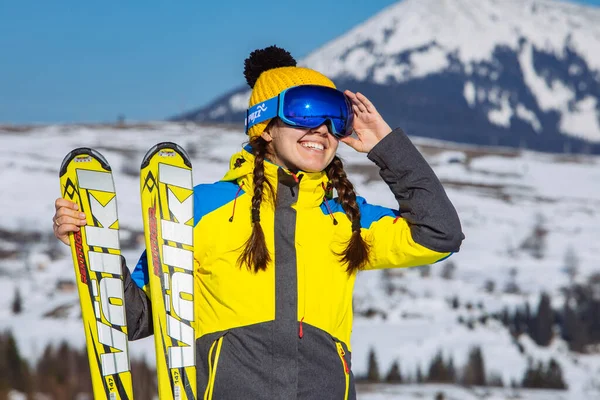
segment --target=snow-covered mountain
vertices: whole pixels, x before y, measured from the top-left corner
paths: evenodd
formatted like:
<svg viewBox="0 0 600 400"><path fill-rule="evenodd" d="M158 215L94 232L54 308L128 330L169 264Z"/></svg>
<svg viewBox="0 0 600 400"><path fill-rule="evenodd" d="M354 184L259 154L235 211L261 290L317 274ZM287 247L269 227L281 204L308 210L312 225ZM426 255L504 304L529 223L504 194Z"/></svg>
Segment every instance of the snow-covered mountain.
<svg viewBox="0 0 600 400"><path fill-rule="evenodd" d="M404 0L387 8L350 31L313 52L299 63L324 72L340 87L366 93L392 125L402 126L412 135L476 144L522 147L553 152L600 152L600 8L573 4L555 0ZM231 91L207 106L178 116L173 119L242 123L250 91L246 86Z"/></svg>
<svg viewBox="0 0 600 400"><path fill-rule="evenodd" d="M526 334L514 337L501 322L490 317L508 308L511 312L527 303L537 311L541 290L551 294L554 308L560 310L565 302L564 289L572 278L581 283L600 270L597 256L600 250L600 156L566 156L511 149L473 147L417 138L413 139L443 183L460 216L466 238L461 251L445 262L423 269L365 272L358 275L354 300L355 318L352 342L352 369L357 376L367 373L369 352L374 349L382 376L398 361L403 376L414 379L417 368L425 372L438 350L452 359L457 370L465 365L471 347L480 346L488 375L499 377L505 389L472 390L454 386L397 385L384 388L363 388L359 400L372 400L433 398L437 392L445 392L448 399L501 399L588 400L600 398L600 351L591 349L587 355L571 352L558 332L547 347L538 345ZM9 149L0 160L0 178L7 189L0 192L4 218L0 218L0 332L10 328L15 334L23 356L32 361L40 358L46 344L67 340L71 345L83 347L85 338L79 314L78 296L73 290L74 273L69 249L52 238L53 199L59 196L58 168L64 156L75 147L93 147L102 153L112 166L116 186L123 253L132 269L143 248L139 190L139 165L146 150L160 141L173 141L184 147L193 159L195 183L212 182L223 177L230 155L239 150L246 137L241 129L185 124L150 124L122 129L107 127L64 126L0 129L0 148ZM341 145L339 153L360 196L385 206L396 207L395 199L378 176L377 168L363 155ZM521 382L529 361L546 363L552 358L560 364L569 391L530 391L509 388L512 382ZM154 362L154 345L151 338L129 343L132 356ZM10 305L17 287L24 298L23 313L13 316ZM543 232L544 244L536 253L525 247L531 234ZM577 274L567 274L567 263L576 264Z"/></svg>

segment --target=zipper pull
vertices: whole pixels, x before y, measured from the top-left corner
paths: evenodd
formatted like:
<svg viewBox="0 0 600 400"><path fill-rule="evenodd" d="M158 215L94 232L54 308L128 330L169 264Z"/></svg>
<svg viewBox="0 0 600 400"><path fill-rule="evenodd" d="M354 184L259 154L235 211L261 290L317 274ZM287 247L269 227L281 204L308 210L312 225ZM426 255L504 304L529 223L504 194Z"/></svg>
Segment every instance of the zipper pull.
<svg viewBox="0 0 600 400"><path fill-rule="evenodd" d="M350 373L350 369L349 368L346 360L344 356L345 356L345 352L342 345L341 344L336 342L336 346L338 350L339 355L342 360L344 367L345 373L348 374Z"/></svg>
<svg viewBox="0 0 600 400"><path fill-rule="evenodd" d="M304 318L303 316L301 320L300 319L299 328L299 338L303 338L303 327L302 325Z"/></svg>

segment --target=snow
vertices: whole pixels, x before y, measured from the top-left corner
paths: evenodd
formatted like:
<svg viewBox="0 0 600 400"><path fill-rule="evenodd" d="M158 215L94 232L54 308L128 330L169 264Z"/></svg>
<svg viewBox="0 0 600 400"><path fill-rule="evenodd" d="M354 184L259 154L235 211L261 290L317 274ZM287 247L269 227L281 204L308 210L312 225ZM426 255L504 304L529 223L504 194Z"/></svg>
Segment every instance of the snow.
<svg viewBox="0 0 600 400"><path fill-rule="evenodd" d="M525 121L529 122L529 123L537 133L540 133L542 128L540 123L535 113L527 108L522 104L518 104L516 109L516 113L519 118Z"/></svg>
<svg viewBox="0 0 600 400"><path fill-rule="evenodd" d="M406 80L410 75L410 67L405 64L398 64L393 61L388 59L385 63L374 70L373 75L373 81L380 84L384 84L390 79L400 82Z"/></svg>
<svg viewBox="0 0 600 400"><path fill-rule="evenodd" d="M450 65L446 54L442 49L435 47L425 52L416 52L411 55L410 60L412 67L412 77L415 78L423 77L429 74L445 69Z"/></svg>
<svg viewBox="0 0 600 400"><path fill-rule="evenodd" d="M365 49L360 47L353 50L346 58L347 62L354 66L355 70L354 71L353 76L361 80L363 80L368 76L369 70L374 61L372 55Z"/></svg>
<svg viewBox="0 0 600 400"><path fill-rule="evenodd" d="M209 113L209 117L213 119L216 118L217 118L227 113L227 108L223 105L220 106L215 109L214 109Z"/></svg>
<svg viewBox="0 0 600 400"><path fill-rule="evenodd" d="M506 127L510 127L510 121L513 114L509 101L508 94L505 94L500 100L499 109L493 109L488 112L488 118L490 122L499 126Z"/></svg>
<svg viewBox="0 0 600 400"><path fill-rule="evenodd" d="M487 372L499 374L508 386L513 379L520 380L530 357L542 361L551 357L559 361L570 389L566 391L517 391L524 399L600 399L600 354L580 355L569 352L561 340L555 339L548 348L539 347L524 335L517 339L526 351L521 354L506 329L491 318L484 324L476 322L472 329L458 322L459 317L467 320L508 308L522 307L527 302L535 309L541 291L548 291L558 307L563 299L560 289L569 281L563 267L566 252L571 247L579 260L580 270L577 280L583 281L598 269L597 255L600 248L600 156L565 156L513 150L479 148L418 138L413 138L444 184L448 195L458 211L466 238L461 251L446 261L431 266L431 277L421 277L418 269L364 272L358 275L354 297L356 314L352 340L352 366L356 375L366 372L369 349L374 348L383 374L397 361L405 375L415 375L417 365L424 369L439 350L461 369L472 346L481 346ZM85 338L79 317L77 293L56 289L59 280L73 280L73 267L68 246L58 245L58 259L48 258L47 249L56 242L51 233L55 199L59 196L58 168L64 156L76 146L94 147L105 156L113 168L121 227L131 232L142 231L137 170L144 154L153 145L162 141L174 141L190 152L194 168L194 183L212 182L224 176L230 155L239 150L246 139L242 130L192 124L155 123L121 129L104 126L41 126L19 133L0 130L0 148L11 149L0 161L0 177L9 189L0 192L0 202L5 210L5 217L0 220L0 232L40 234L27 252L17 241L18 256L0 260L0 331L10 328L15 332L22 352L31 362L39 357L45 345L66 340L72 345L83 346ZM510 389L473 389L439 385L379 385L359 388L360 400L432 398L442 390L448 399L506 399L515 393ZM362 155L341 144L339 151L359 195L384 206L397 207L396 200L378 176L376 167ZM548 233L545 254L539 260L518 248L539 218L543 218ZM132 357L145 357L152 362L154 351L152 338L129 343ZM10 304L17 286L24 296L24 314L11 315ZM517 271L515 279L521 290L520 294L503 293L512 268ZM132 269L142 250L141 244L122 252ZM449 260L456 265L455 277L447 281L439 275ZM360 314L369 308L384 311L385 317L366 318ZM457 309L450 308L448 299L458 296L462 306ZM495 281L496 289L491 293L483 289L488 281ZM61 308L65 316L43 317ZM3 240L0 249L8 249L13 241ZM34 193L32 185L22 185L25 180L36 183ZM465 308L468 302L482 307Z"/></svg>
<svg viewBox="0 0 600 400"><path fill-rule="evenodd" d="M596 394L584 391L578 392L569 392L546 390L536 390L485 388L471 387L473 388L465 388L447 385L366 385L359 390L360 395L358 396L360 400L401 400L434 399L440 393L444 395L443 399L450 400L509 400L518 399L541 400L594 400Z"/></svg>
<svg viewBox="0 0 600 400"><path fill-rule="evenodd" d="M566 108L569 102L575 98L575 93L558 80L554 80L549 83L542 77L537 74L533 65L533 50L531 45L527 44L519 55L519 59L524 77L526 83L537 99L539 107L544 111L557 110L561 110Z"/></svg>
<svg viewBox="0 0 600 400"><path fill-rule="evenodd" d="M464 94L465 99L471 108L475 105L475 87L472 81L467 81L464 86L463 94Z"/></svg>
<svg viewBox="0 0 600 400"><path fill-rule="evenodd" d="M573 105L573 111L564 114L561 120L560 126L562 131L566 132L574 136L583 138L595 142L600 142L600 116L598 113L598 102L596 98L588 96Z"/></svg>
<svg viewBox="0 0 600 400"><path fill-rule="evenodd" d="M245 111L248 107L249 101L251 94L251 90L242 93L236 94L231 97L229 101L229 105L233 111Z"/></svg>
<svg viewBox="0 0 600 400"><path fill-rule="evenodd" d="M581 65L573 64L569 66L569 70L568 71L570 75L579 75L582 71Z"/></svg>

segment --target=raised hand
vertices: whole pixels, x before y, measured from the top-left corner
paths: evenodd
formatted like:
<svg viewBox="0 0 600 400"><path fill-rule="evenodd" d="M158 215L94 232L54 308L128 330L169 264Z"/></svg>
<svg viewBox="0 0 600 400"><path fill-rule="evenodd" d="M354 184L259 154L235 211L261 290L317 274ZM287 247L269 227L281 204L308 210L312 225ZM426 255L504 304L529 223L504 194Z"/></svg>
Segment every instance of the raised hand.
<svg viewBox="0 0 600 400"><path fill-rule="evenodd" d="M354 149L359 152L367 153L384 137L391 132L391 128L385 121L368 98L359 92L355 93L348 90L344 92L351 102L354 114L354 119L353 128L358 138L350 136L340 140Z"/></svg>

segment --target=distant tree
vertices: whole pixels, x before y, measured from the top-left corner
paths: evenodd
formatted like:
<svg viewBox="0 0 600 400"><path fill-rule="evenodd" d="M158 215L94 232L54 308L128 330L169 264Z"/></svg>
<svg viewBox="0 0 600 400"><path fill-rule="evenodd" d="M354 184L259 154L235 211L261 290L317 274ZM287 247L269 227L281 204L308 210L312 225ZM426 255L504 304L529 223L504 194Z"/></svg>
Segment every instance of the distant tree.
<svg viewBox="0 0 600 400"><path fill-rule="evenodd" d="M527 328L527 324L524 317L524 312L519 308L517 308L514 313L512 319L510 328L513 336L516 337L520 336Z"/></svg>
<svg viewBox="0 0 600 400"><path fill-rule="evenodd" d="M191 140L185 144L185 149L188 155L191 159L197 158L199 154L198 153L198 148L197 143Z"/></svg>
<svg viewBox="0 0 600 400"><path fill-rule="evenodd" d="M484 289L486 292L491 294L494 293L496 286L495 281L491 280L486 280L486 281L484 285Z"/></svg>
<svg viewBox="0 0 600 400"><path fill-rule="evenodd" d="M442 269L441 276L443 279L450 280L454 279L454 277L456 270L456 264L452 261L448 261L443 265Z"/></svg>
<svg viewBox="0 0 600 400"><path fill-rule="evenodd" d="M392 270L390 269L384 269L381 274L381 285L387 296L392 296L396 289L392 276Z"/></svg>
<svg viewBox="0 0 600 400"><path fill-rule="evenodd" d="M485 325L487 324L489 317L488 313L483 315L481 315L478 320L480 324Z"/></svg>
<svg viewBox="0 0 600 400"><path fill-rule="evenodd" d="M543 367L541 363L542 362L538 362L534 368L533 362L530 358L528 361L528 367L524 375L521 386L525 388L542 388L544 384L543 381Z"/></svg>
<svg viewBox="0 0 600 400"><path fill-rule="evenodd" d="M456 379L456 373L453 364L452 358L451 357L448 363L445 362L441 351L439 351L433 359L430 365L427 378L427 382L434 383L454 383Z"/></svg>
<svg viewBox="0 0 600 400"><path fill-rule="evenodd" d="M526 329L525 327L525 332L530 332L534 331L535 327L534 328L535 319L533 315L532 316L531 308L529 302L526 302L524 307L523 320L524 325L525 323Z"/></svg>
<svg viewBox="0 0 600 400"><path fill-rule="evenodd" d="M12 333L8 332L5 336L5 341L3 359L5 371L10 388L17 390L24 393L29 393L30 385L30 373L29 368L25 360L21 358L17 345L17 343Z"/></svg>
<svg viewBox="0 0 600 400"><path fill-rule="evenodd" d="M509 311L507 307L505 307L502 312L501 317L501 321L502 323L505 327L509 327L511 322L510 321L510 316Z"/></svg>
<svg viewBox="0 0 600 400"><path fill-rule="evenodd" d="M15 290L15 291L11 307L12 311L12 313L16 315L21 313L23 309L23 302L22 297L19 290L18 286Z"/></svg>
<svg viewBox="0 0 600 400"><path fill-rule="evenodd" d="M416 383L419 384L424 383L425 380L420 366L417 366L416 379Z"/></svg>
<svg viewBox="0 0 600 400"><path fill-rule="evenodd" d="M546 293L542 293L537 313L534 324L534 329L531 336L536 343L541 346L548 346L553 338L554 314L551 305L550 296Z"/></svg>
<svg viewBox="0 0 600 400"><path fill-rule="evenodd" d="M492 372L487 379L487 386L492 387L504 387L504 383L502 378L499 374L493 373Z"/></svg>
<svg viewBox="0 0 600 400"><path fill-rule="evenodd" d="M430 277L431 275L431 266L429 265L424 265L416 268L420 269L419 270L420 274L421 277L426 278Z"/></svg>
<svg viewBox="0 0 600 400"><path fill-rule="evenodd" d="M548 388L553 389L565 389L568 387L564 381L561 368L554 358L551 358L546 369L545 374L545 379Z"/></svg>
<svg viewBox="0 0 600 400"><path fill-rule="evenodd" d="M573 285L579 270L579 259L574 249L570 246L566 250L563 263L565 272L569 278L570 284Z"/></svg>
<svg viewBox="0 0 600 400"><path fill-rule="evenodd" d="M562 375L562 370L559 364L552 358L546 367L542 362L538 361L534 368L533 363L530 359L522 383L522 387L526 388L547 389L566 389L567 387Z"/></svg>
<svg viewBox="0 0 600 400"><path fill-rule="evenodd" d="M484 360L482 355L481 348L478 346L471 349L469 355L467 363L464 368L463 377L463 383L468 386L486 386L486 376Z"/></svg>
<svg viewBox="0 0 600 400"><path fill-rule="evenodd" d="M458 296L454 296L451 301L451 305L452 309L456 309L460 308L460 300L459 302Z"/></svg>
<svg viewBox="0 0 600 400"><path fill-rule="evenodd" d="M533 257L539 259L543 258L546 250L546 244L548 231L545 225L545 220L542 214L537 214L536 216L534 225L530 234L521 244L521 249L529 253Z"/></svg>
<svg viewBox="0 0 600 400"><path fill-rule="evenodd" d="M399 361L394 361L391 368L387 375L385 379L386 382L391 383L402 383L403 379L398 362Z"/></svg>
<svg viewBox="0 0 600 400"><path fill-rule="evenodd" d="M135 393L135 399L148 400L154 399L157 392L157 380L156 371L152 368L149 367L145 360L137 360L131 359L131 369L133 389L133 393Z"/></svg>
<svg viewBox="0 0 600 400"><path fill-rule="evenodd" d="M369 353L368 362L367 381L370 382L380 382L381 378L380 375L379 368L375 352L373 348L372 348Z"/></svg>
<svg viewBox="0 0 600 400"><path fill-rule="evenodd" d="M0 395L3 395L0 398L6 398L10 385L9 377L10 369L8 365L7 359L8 335L5 333L0 333Z"/></svg>
<svg viewBox="0 0 600 400"><path fill-rule="evenodd" d="M514 267L509 270L509 278L505 286L504 291L505 293L510 294L518 294L520 293L520 289L517 283L517 280L518 270Z"/></svg>

